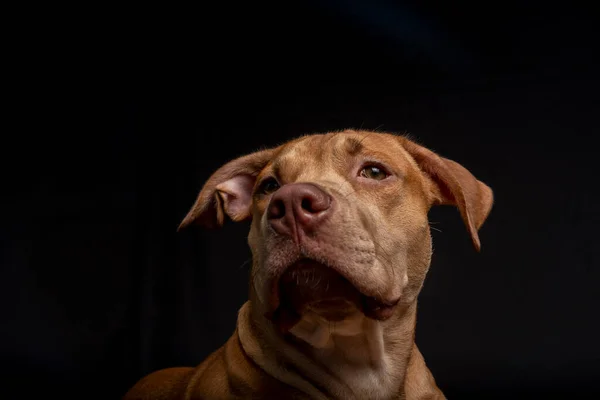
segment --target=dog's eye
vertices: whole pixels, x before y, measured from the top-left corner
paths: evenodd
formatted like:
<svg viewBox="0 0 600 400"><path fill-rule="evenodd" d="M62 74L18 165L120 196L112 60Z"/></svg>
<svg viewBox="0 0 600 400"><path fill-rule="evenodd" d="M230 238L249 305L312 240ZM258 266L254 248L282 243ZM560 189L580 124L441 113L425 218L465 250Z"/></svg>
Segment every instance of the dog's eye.
<svg viewBox="0 0 600 400"><path fill-rule="evenodd" d="M384 169L378 166L372 165L371 166L367 166L363 168L360 172L360 176L370 179L378 180L382 180L388 177L389 175Z"/></svg>
<svg viewBox="0 0 600 400"><path fill-rule="evenodd" d="M268 178L264 180L263 180L259 187L257 191L257 193L262 194L269 194L274 192L279 189L280 185L279 184L275 178Z"/></svg>

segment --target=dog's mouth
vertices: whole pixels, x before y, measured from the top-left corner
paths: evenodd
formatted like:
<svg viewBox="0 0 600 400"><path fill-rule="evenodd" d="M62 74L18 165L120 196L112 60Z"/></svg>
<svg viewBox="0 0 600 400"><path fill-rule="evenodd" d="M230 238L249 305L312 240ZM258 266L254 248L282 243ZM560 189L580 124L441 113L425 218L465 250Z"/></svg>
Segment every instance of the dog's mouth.
<svg viewBox="0 0 600 400"><path fill-rule="evenodd" d="M313 312L332 322L341 321L357 311L372 319L385 320L393 314L396 304L386 304L374 298L363 294L345 277L334 269L324 264L308 258L302 258L288 267L274 285L278 304L274 312L267 316L279 327L282 332L286 332L290 329L308 312Z"/></svg>

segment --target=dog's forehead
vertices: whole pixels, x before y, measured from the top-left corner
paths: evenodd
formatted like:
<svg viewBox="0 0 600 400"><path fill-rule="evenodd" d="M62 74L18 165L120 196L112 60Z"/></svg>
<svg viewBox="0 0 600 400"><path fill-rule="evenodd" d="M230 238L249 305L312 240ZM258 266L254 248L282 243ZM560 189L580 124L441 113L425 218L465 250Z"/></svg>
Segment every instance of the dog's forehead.
<svg viewBox="0 0 600 400"><path fill-rule="evenodd" d="M396 165L400 167L408 167L412 160L402 146L398 137L390 134L360 131L344 131L325 134L308 135L289 142L283 146L281 150L271 163L275 170L305 170L315 166L321 169L338 165L350 157L361 155L369 155L381 161Z"/></svg>

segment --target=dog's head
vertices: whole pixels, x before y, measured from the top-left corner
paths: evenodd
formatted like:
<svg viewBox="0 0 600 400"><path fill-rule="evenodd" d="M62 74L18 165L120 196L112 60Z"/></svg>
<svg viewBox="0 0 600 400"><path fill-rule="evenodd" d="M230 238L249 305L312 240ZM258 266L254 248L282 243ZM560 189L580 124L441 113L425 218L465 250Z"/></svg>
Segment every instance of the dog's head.
<svg viewBox="0 0 600 400"><path fill-rule="evenodd" d="M383 320L389 317L398 303L412 304L420 290L431 259L431 239L427 214L433 204L451 204L458 208L476 249L480 248L478 231L491 209L493 198L491 189L456 162L443 158L404 137L364 131L346 131L319 135L304 136L275 148L264 150L233 160L222 167L210 177L181 226L198 223L208 226L221 226L226 215L234 221L253 219L248 240L253 254L251 281L252 296L267 315L285 329L290 328L308 309L330 320L341 319L358 309L370 318Z"/></svg>

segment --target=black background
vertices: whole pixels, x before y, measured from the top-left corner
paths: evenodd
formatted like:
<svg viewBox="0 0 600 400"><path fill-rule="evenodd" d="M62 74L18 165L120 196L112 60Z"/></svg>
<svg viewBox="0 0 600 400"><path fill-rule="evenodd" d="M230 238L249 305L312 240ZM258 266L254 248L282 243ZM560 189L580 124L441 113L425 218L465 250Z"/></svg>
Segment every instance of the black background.
<svg viewBox="0 0 600 400"><path fill-rule="evenodd" d="M593 10L569 4L421 2L416 5L354 0L350 1L199 4L192 8L173 5L108 6L33 6L5 15L10 22L4 52L6 97L2 152L3 189L1 214L0 339L2 391L21 390L17 398L28 398L39 392L66 398L117 399L142 375L169 366L197 364L232 334L238 309L246 299L249 252L245 241L248 225L228 223L222 230L209 232L194 228L176 234L177 227L208 175L229 159L304 134L352 127L410 133L423 144L463 164L495 190L496 204L481 232L482 253L475 253L456 210L442 207L431 211L435 254L419 303L417 342L439 385L450 398L582 398L600 394L599 295L597 139L599 107L597 24Z"/></svg>

